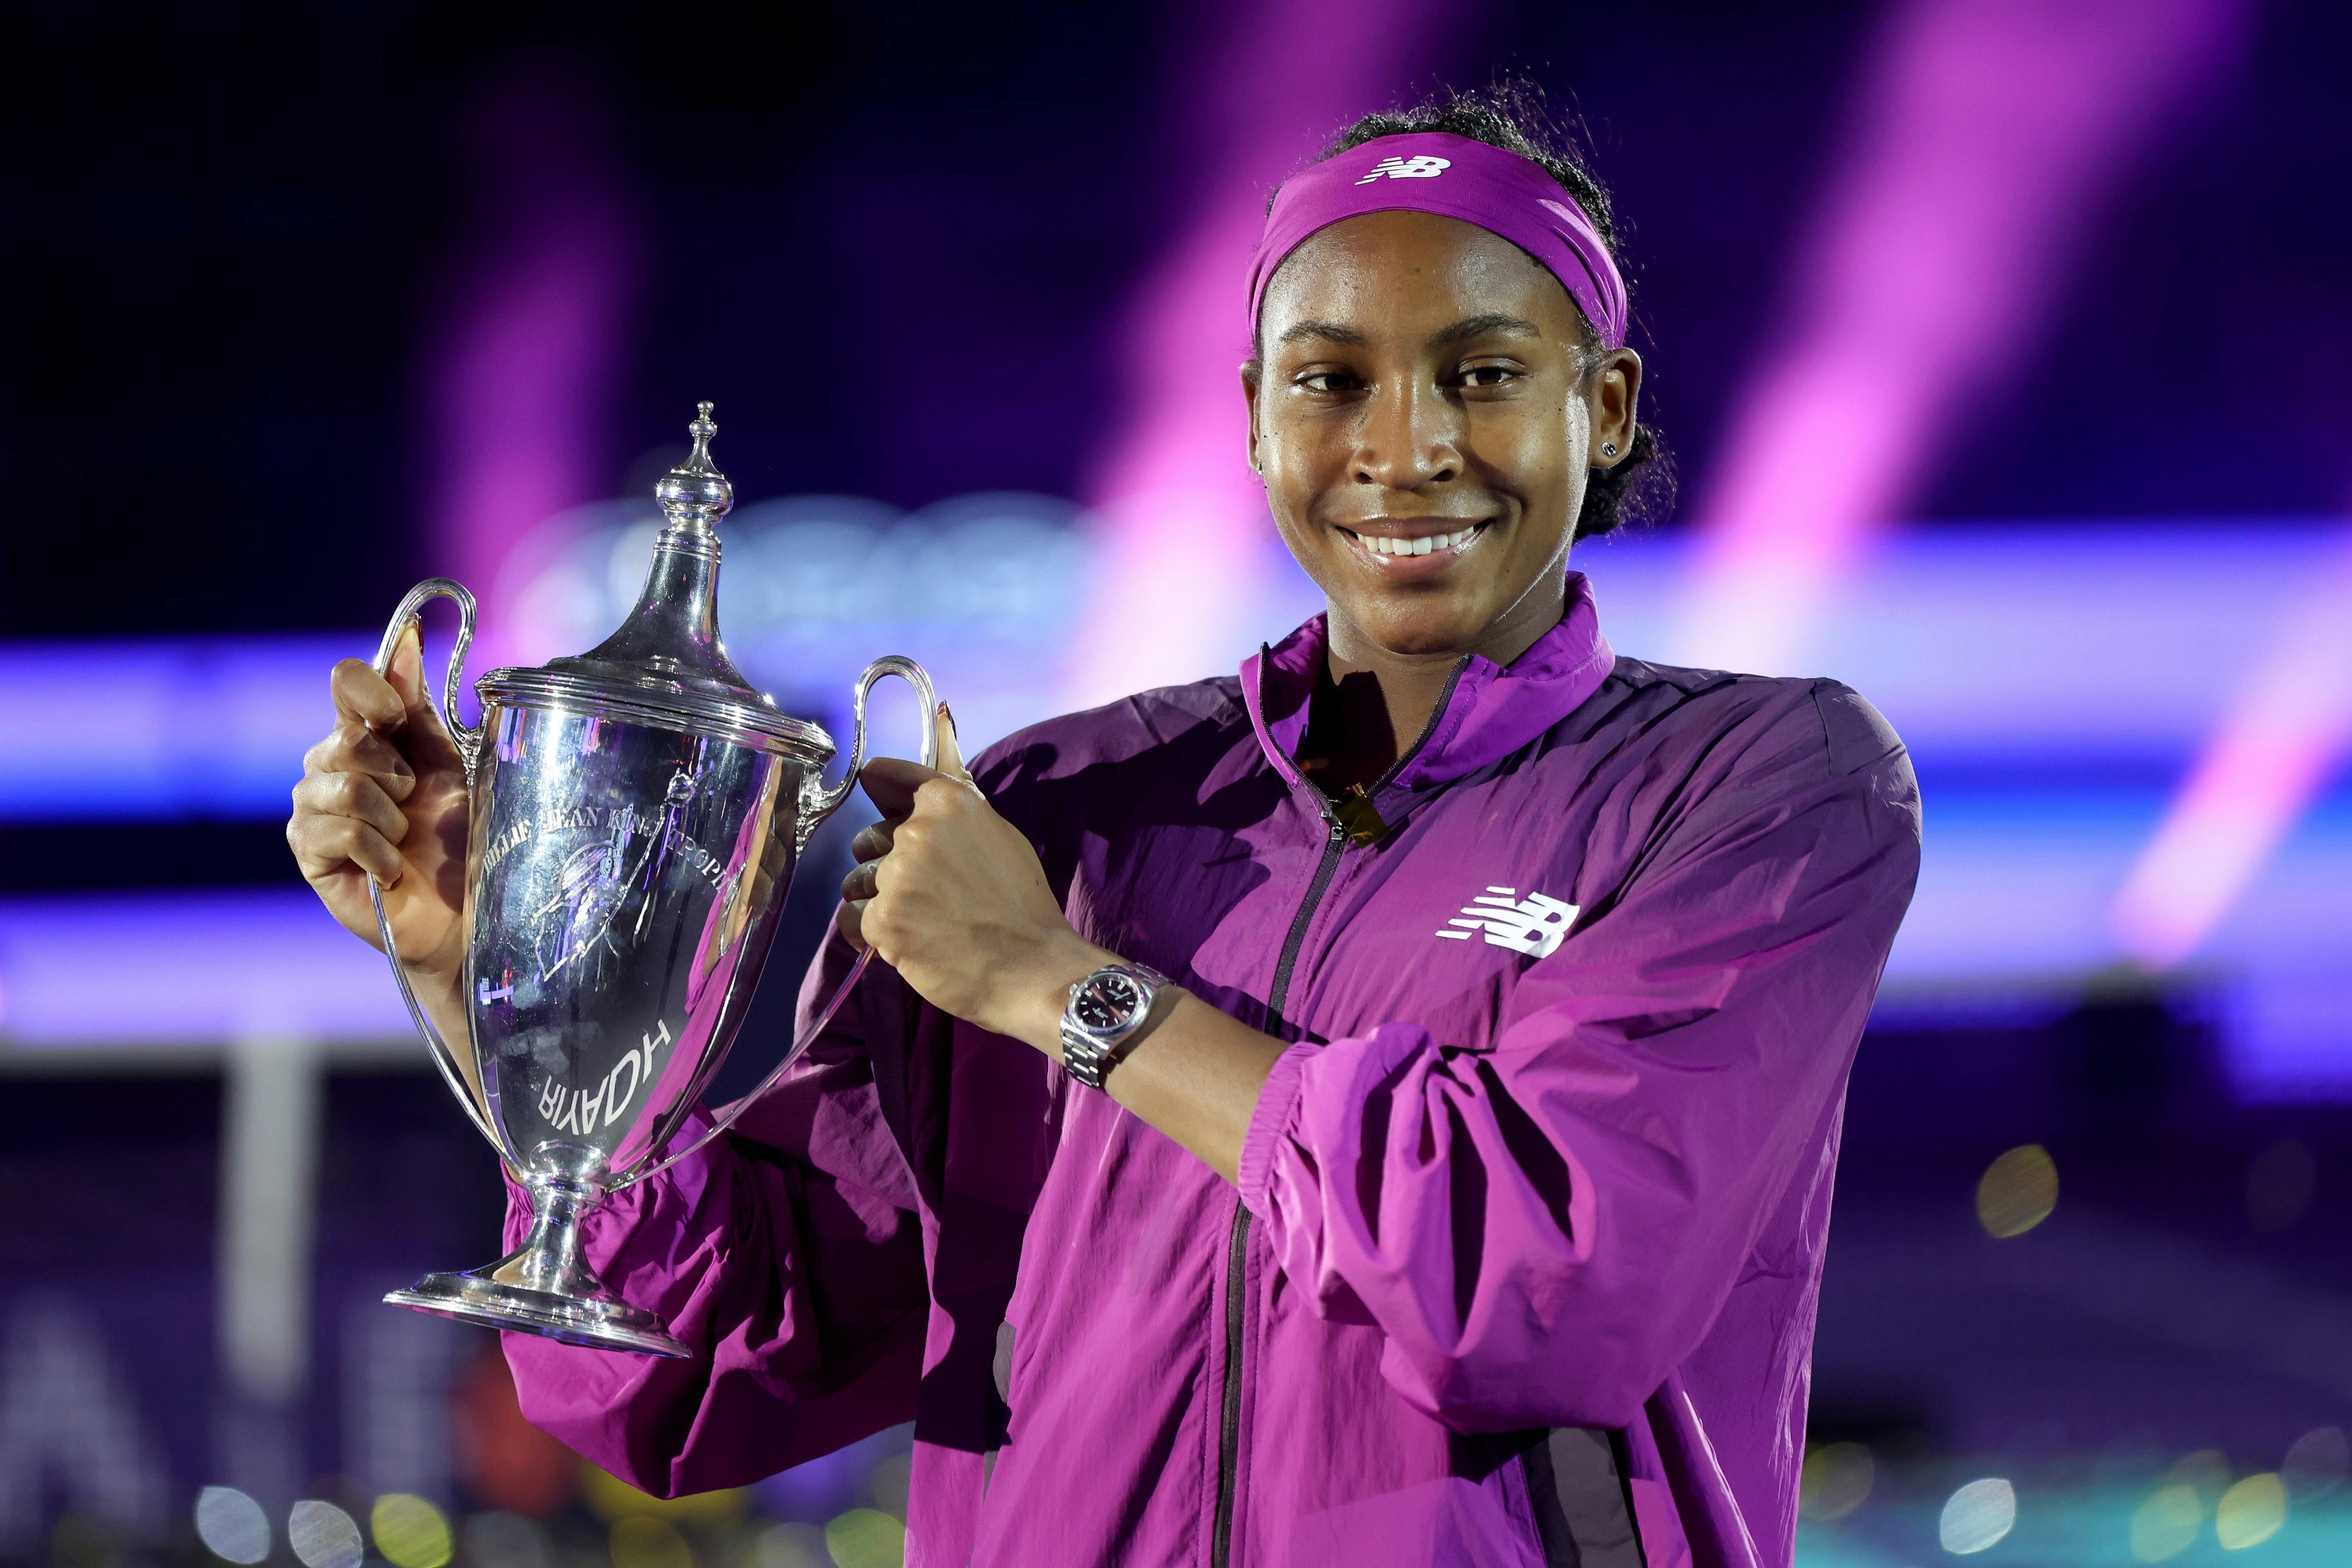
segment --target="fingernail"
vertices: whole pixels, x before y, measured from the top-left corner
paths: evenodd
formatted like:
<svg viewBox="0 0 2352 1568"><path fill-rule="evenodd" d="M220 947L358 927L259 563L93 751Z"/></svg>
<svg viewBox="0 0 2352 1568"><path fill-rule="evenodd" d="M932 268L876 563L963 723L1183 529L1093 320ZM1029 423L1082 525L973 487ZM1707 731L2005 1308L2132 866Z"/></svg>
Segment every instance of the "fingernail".
<svg viewBox="0 0 2352 1568"><path fill-rule="evenodd" d="M951 710L948 703L941 701L939 705L939 713L940 720L951 729L955 728Z"/></svg>

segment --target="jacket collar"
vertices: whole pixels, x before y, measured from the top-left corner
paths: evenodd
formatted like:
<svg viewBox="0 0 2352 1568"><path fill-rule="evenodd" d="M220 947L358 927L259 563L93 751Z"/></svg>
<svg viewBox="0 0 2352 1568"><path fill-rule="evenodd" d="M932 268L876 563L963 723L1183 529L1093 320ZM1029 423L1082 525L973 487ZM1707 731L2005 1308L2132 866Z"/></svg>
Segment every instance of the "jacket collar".
<svg viewBox="0 0 2352 1568"><path fill-rule="evenodd" d="M1452 782L1519 750L1559 722L1596 691L1612 667L1614 657L1601 631L1591 588L1582 573L1569 573L1567 612L1561 621L1507 667L1475 655L1467 656L1423 743L1388 786L1408 790ZM1309 700L1324 667L1328 640L1328 618L1320 614L1242 664L1242 694L1267 762L1295 788L1307 784L1293 760L1307 722Z"/></svg>

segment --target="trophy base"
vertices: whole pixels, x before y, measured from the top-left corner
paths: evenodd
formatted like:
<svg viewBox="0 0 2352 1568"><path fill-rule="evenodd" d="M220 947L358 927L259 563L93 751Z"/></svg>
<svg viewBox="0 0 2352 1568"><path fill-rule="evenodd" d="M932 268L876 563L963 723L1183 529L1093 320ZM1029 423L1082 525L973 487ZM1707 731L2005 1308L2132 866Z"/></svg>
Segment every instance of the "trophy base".
<svg viewBox="0 0 2352 1568"><path fill-rule="evenodd" d="M409 1289L387 1294L385 1302L459 1321L544 1336L569 1344L676 1358L692 1355L653 1312L628 1303L605 1286L584 1258L579 1232L580 1218L603 1197L603 1187L576 1178L545 1174L528 1183L534 1213L522 1247L487 1268L427 1275Z"/></svg>
<svg viewBox="0 0 2352 1568"><path fill-rule="evenodd" d="M410 1288L386 1294L385 1302L462 1321L541 1335L568 1344L676 1358L690 1356L688 1348L667 1333L653 1313L605 1294L588 1296L563 1294L501 1281L494 1276L506 1271L508 1260L482 1270L427 1274Z"/></svg>

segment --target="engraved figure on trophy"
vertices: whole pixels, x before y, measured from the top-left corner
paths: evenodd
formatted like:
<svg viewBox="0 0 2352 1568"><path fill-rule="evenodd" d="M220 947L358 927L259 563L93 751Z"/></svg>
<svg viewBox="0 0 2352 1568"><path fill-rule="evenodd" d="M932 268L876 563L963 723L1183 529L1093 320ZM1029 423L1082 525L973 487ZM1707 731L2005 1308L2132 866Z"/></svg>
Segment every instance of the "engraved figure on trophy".
<svg viewBox="0 0 2352 1568"><path fill-rule="evenodd" d="M453 598L461 615L439 708L462 760L467 804L460 1038L447 1039L417 996L374 878L368 882L376 924L410 1013L460 1103L533 1200L532 1226L521 1248L480 1270L431 1274L385 1300L426 1311L595 1346L672 1356L687 1353L652 1313L618 1299L587 1268L576 1234L579 1218L609 1194L667 1166L725 1129L731 1111L690 1138L679 1135L732 1044L768 952L800 851L817 825L846 798L866 756L866 700L875 680L894 674L914 685L927 715L921 761L937 756L937 700L925 671L896 655L870 663L853 688L853 742L846 774L829 787L822 775L836 747L821 727L785 715L734 668L718 635L719 521L732 505L731 486L709 462L710 404L691 423L692 453L655 488L666 517L643 593L619 629L594 649L535 668L499 668L476 682L483 718L470 729L456 721L460 673L476 619L471 594L448 578L418 584L395 612L374 662L380 674L428 598ZM775 1082L857 983L869 952L751 1098Z"/></svg>
<svg viewBox="0 0 2352 1568"><path fill-rule="evenodd" d="M670 777L659 826L649 830L627 810L614 813L602 834L580 844L562 862L548 900L533 912L542 981L554 979L565 966L621 954L620 940L642 941L655 908L655 895L671 847L680 842L700 854L683 823L684 808L696 793L696 775L682 769ZM583 805L555 826L598 827L597 808ZM614 934L618 921L621 939Z"/></svg>

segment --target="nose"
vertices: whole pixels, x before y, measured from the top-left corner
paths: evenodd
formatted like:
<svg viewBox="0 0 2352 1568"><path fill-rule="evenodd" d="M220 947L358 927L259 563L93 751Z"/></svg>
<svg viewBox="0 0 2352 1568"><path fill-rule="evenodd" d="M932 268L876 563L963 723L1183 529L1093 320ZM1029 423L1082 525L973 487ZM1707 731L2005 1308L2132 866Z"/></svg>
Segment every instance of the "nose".
<svg viewBox="0 0 2352 1568"><path fill-rule="evenodd" d="M1357 481L1408 492L1461 478L1465 466L1461 448L1460 409L1443 389L1415 375L1387 378L1368 400L1357 429L1351 475Z"/></svg>

